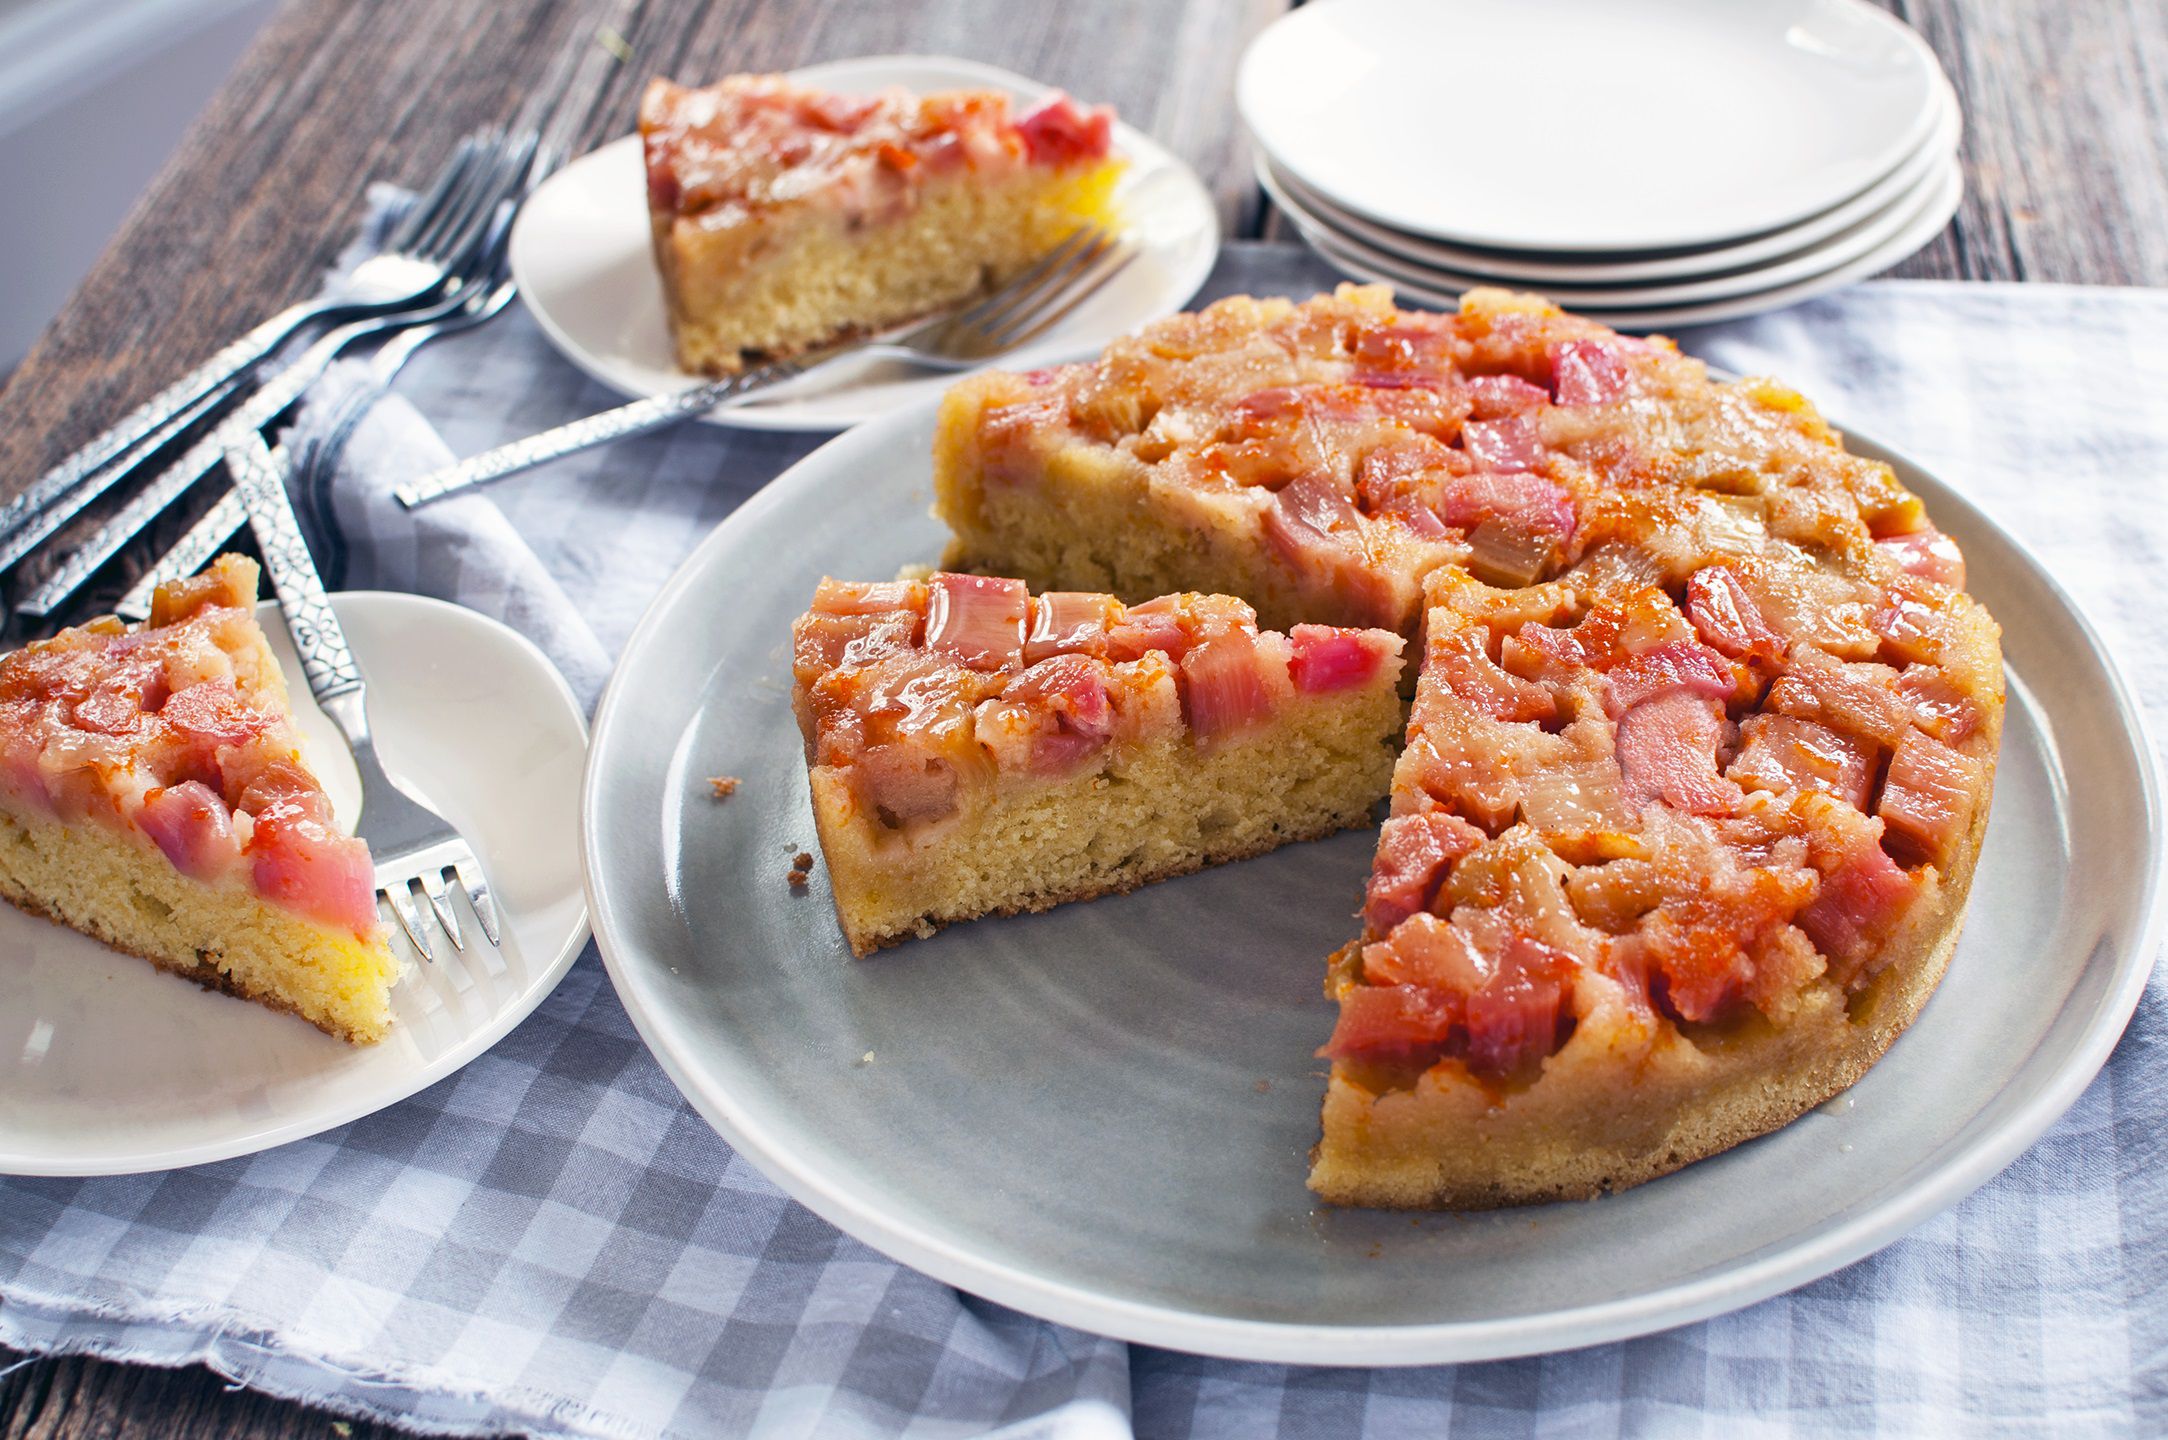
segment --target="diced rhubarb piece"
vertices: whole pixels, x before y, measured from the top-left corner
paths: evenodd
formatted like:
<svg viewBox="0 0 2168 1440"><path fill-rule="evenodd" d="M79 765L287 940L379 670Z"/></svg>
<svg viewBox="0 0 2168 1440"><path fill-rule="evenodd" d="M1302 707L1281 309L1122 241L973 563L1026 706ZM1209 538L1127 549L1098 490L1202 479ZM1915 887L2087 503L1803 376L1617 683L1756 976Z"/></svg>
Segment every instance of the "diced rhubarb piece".
<svg viewBox="0 0 2168 1440"><path fill-rule="evenodd" d="M1966 577L1966 568L1962 552L1954 541L1930 525L1908 533L1881 538L1877 543L1884 553L1896 560L1902 570L1952 588L1963 589Z"/></svg>
<svg viewBox="0 0 2168 1440"><path fill-rule="evenodd" d="M1328 1043L1317 1053L1323 1058L1361 1063L1400 1063L1435 1060L1443 1052L1460 1017L1460 1008L1449 994L1421 985L1364 986L1353 988L1342 997L1339 1017Z"/></svg>
<svg viewBox="0 0 2168 1440"><path fill-rule="evenodd" d="M1484 646L1485 631L1482 626L1468 625L1449 633L1434 634L1429 647L1426 672L1472 708L1495 719L1517 722L1544 722L1554 719L1558 712L1555 697L1543 686L1510 673L1489 658Z"/></svg>
<svg viewBox="0 0 2168 1440"><path fill-rule="evenodd" d="M1892 589L1887 606L1877 611L1871 623L1875 633L1880 636L1884 654L1900 663L1914 662L1939 665L1951 649L1952 621L1944 611L1914 595Z"/></svg>
<svg viewBox="0 0 2168 1440"><path fill-rule="evenodd" d="M1427 908L1450 864L1479 847L1486 839L1484 831L1444 809L1390 817L1381 828L1373 871L1367 887L1363 916L1369 933L1380 937L1389 933L1405 919Z"/></svg>
<svg viewBox="0 0 2168 1440"><path fill-rule="evenodd" d="M1272 659L1260 649L1254 637L1238 630L1217 635L1187 652L1180 661L1181 689L1185 718L1199 744L1207 747L1269 719L1273 711L1275 690L1263 669Z"/></svg>
<svg viewBox="0 0 2168 1440"><path fill-rule="evenodd" d="M1794 789L1822 791L1864 812L1872 783L1876 750L1870 742L1791 715L1764 714L1750 717L1741 724L1742 749L1725 774L1737 783L1781 794Z"/></svg>
<svg viewBox="0 0 2168 1440"><path fill-rule="evenodd" d="M1526 471L1536 469L1541 457L1540 438L1533 420L1524 414L1491 421L1472 421L1462 428L1463 444L1469 455L1485 468L1497 471Z"/></svg>
<svg viewBox="0 0 2168 1440"><path fill-rule="evenodd" d="M1717 773L1716 760L1723 733L1722 709L1712 701L1677 688L1633 707L1617 720L1616 751L1620 767L1622 798L1634 810L1658 803L1695 813L1717 815L1734 813L1741 798L1739 789Z"/></svg>
<svg viewBox="0 0 2168 1440"><path fill-rule="evenodd" d="M1035 663L1054 655L1073 653L1098 654L1105 650L1107 632L1120 616L1120 605L1108 595L1085 592L1049 592L1043 593L1032 602L1032 620L1023 655L1027 663Z"/></svg>
<svg viewBox="0 0 2168 1440"><path fill-rule="evenodd" d="M1810 651L1771 687L1765 703L1767 709L1816 721L1894 749L1910 728L1909 708L1896 688L1898 672L1887 666L1867 662L1839 663Z"/></svg>
<svg viewBox="0 0 2168 1440"><path fill-rule="evenodd" d="M42 706L32 702L0 702L0 788L21 805L35 813L50 814L53 810L53 800L44 780L42 762Z"/></svg>
<svg viewBox="0 0 2168 1440"><path fill-rule="evenodd" d="M1683 691L1710 700L1723 701L1732 697L1737 683L1729 665L1713 651L1690 640L1678 640L1655 646L1609 672L1606 678L1606 711L1615 718L1645 701L1673 691Z"/></svg>
<svg viewBox="0 0 2168 1440"><path fill-rule="evenodd" d="M1515 530L1545 538L1551 546L1571 538L1577 522L1570 495L1562 486L1524 470L1508 471L1482 471L1448 478L1430 497L1431 507L1445 524L1469 531L1490 520L1512 521Z"/></svg>
<svg viewBox="0 0 2168 1440"><path fill-rule="evenodd" d="M1770 626L1730 566L1715 565L1700 568L1688 579L1686 613L1703 639L1721 653L1736 659L1780 660L1788 650L1788 642Z"/></svg>
<svg viewBox="0 0 2168 1440"><path fill-rule="evenodd" d="M1466 930L1453 925L1445 917L1417 909L1384 939L1362 947L1362 979L1371 986L1416 985L1448 996L1457 1003L1486 984L1493 968Z"/></svg>
<svg viewBox="0 0 2168 1440"><path fill-rule="evenodd" d="M1551 397L1543 388L1515 375L1500 374L1473 377L1468 383L1474 419L1486 421L1522 414L1540 407L1549 402Z"/></svg>
<svg viewBox="0 0 2168 1440"><path fill-rule="evenodd" d="M1290 564L1302 572L1330 576L1364 563L1363 520L1353 503L1329 475L1303 475L1279 490L1262 518L1265 535Z"/></svg>
<svg viewBox="0 0 2168 1440"><path fill-rule="evenodd" d="M1001 701L1024 708L1037 719L1032 740L1032 766L1041 773L1063 773L1104 746L1114 730L1114 716L1104 661L1078 655L1061 655L1039 662L1018 675L1002 692Z"/></svg>
<svg viewBox="0 0 2168 1440"><path fill-rule="evenodd" d="M1897 682L1898 693L1912 708L1914 723L1933 737L1951 745L1960 744L1974 732L1980 719L1979 708L1943 670L1935 666L1915 664L1907 667Z"/></svg>
<svg viewBox="0 0 2168 1440"><path fill-rule="evenodd" d="M253 810L254 823L246 851L256 890L270 901L314 919L365 936L377 926L374 872L366 845L334 831L319 792L286 794Z"/></svg>
<svg viewBox="0 0 2168 1440"><path fill-rule="evenodd" d="M1595 340L1575 340L1556 345L1551 348L1556 403L1563 406L1595 405L1613 402L1625 394L1630 373L1611 345Z"/></svg>
<svg viewBox="0 0 2168 1440"><path fill-rule="evenodd" d="M1358 687L1369 683L1388 659L1397 653L1396 638L1382 631L1299 624L1288 633L1292 648L1290 671L1296 689L1303 694L1320 694Z"/></svg>
<svg viewBox="0 0 2168 1440"><path fill-rule="evenodd" d="M930 582L925 646L973 668L992 671L1020 664L1029 605L1028 587L1020 580L943 573L935 575Z"/></svg>
<svg viewBox="0 0 2168 1440"><path fill-rule="evenodd" d="M1550 531L1526 529L1519 521L1502 517L1483 520L1468 536L1469 552L1467 564L1471 573L1486 583L1503 588L1521 588L1537 582L1558 554L1558 537Z"/></svg>
<svg viewBox="0 0 2168 1440"><path fill-rule="evenodd" d="M1852 978L1863 963L1872 957L1919 892L1921 881L1898 866L1878 843L1856 844L1836 867L1822 876L1816 898L1799 912L1794 921L1826 956L1839 963L1832 968L1840 980Z"/></svg>
<svg viewBox="0 0 2168 1440"><path fill-rule="evenodd" d="M1125 608L1107 635L1108 658L1118 662L1134 660L1153 652L1164 652L1171 660L1180 661L1191 645L1191 636L1172 597L1162 598Z"/></svg>
<svg viewBox="0 0 2168 1440"><path fill-rule="evenodd" d="M1525 1073L1558 1049L1568 983L1575 967L1572 957L1529 936L1514 936L1487 982L1465 1000L1465 1018L1468 1034L1467 1064L1477 1073L1499 1078Z"/></svg>
<svg viewBox="0 0 2168 1440"><path fill-rule="evenodd" d="M1055 92L1014 122L1033 163L1059 165L1103 159L1110 151L1114 113L1106 106L1081 107L1065 93Z"/></svg>
<svg viewBox="0 0 2168 1440"><path fill-rule="evenodd" d="M212 880L223 874L240 859L241 851L226 804L217 793L198 781L191 781L146 792L137 821L178 871L200 880Z"/></svg>
<svg viewBox="0 0 2168 1440"><path fill-rule="evenodd" d="M850 770L850 783L861 804L885 827L898 830L917 823L945 818L956 811L960 779L955 767L947 758L910 742L899 742L866 747L857 753Z"/></svg>
<svg viewBox="0 0 2168 1440"><path fill-rule="evenodd" d="M871 582L847 582L824 577L818 586L810 609L816 613L840 616L872 615L904 610L923 613L927 602L927 585L918 581Z"/></svg>
<svg viewBox="0 0 2168 1440"><path fill-rule="evenodd" d="M1908 733L1892 756L1876 811L1888 825L1887 840L1903 851L1937 866L1945 866L1970 825L1979 779L1978 762L1917 730Z"/></svg>

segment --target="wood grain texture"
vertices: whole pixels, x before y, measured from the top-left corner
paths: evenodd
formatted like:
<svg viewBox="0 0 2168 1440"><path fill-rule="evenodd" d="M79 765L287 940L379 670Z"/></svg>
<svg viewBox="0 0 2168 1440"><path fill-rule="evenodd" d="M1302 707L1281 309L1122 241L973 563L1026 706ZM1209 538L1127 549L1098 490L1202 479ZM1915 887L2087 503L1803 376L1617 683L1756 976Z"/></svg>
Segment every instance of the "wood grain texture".
<svg viewBox="0 0 2168 1440"><path fill-rule="evenodd" d="M460 132L507 116L568 38L607 10L636 54L592 107L582 132L588 144L628 131L637 87L656 70L688 79L878 52L955 53L1004 65L1114 105L1200 169L1230 235L1292 235L1258 195L1231 96L1233 68L1246 41L1284 7L1283 0L1110 0L1065 4L988 0L533 0L292 0L256 42L64 311L0 394L0 496L11 491L252 321L304 293L352 229L366 178L415 182L428 174ZM1925 277L2168 285L2168 7L2148 0L1876 0L1918 26L1939 54L1967 111L1965 206L1951 229L1893 273ZM74 1358L40 1360L0 1377L0 1440L388 1437L393 1431L228 1387L202 1368L166 1371Z"/></svg>

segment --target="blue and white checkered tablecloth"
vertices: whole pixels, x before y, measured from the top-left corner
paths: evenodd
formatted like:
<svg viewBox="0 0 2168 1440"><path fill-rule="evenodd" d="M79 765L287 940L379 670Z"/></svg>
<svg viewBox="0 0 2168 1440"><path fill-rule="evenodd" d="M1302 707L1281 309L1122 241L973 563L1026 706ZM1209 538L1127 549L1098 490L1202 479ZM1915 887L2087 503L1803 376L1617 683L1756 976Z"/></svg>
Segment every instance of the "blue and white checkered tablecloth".
<svg viewBox="0 0 2168 1440"><path fill-rule="evenodd" d="M381 1114L255 1157L161 1175L89 1180L0 1180L0 1341L29 1351L83 1352L159 1364L202 1362L246 1385L435 1433L565 1436L1111 1436L2150 1435L2168 1434L2168 1001L2157 978L2107 1070L2045 1140L1971 1198L1866 1262L1738 1313L1636 1341L1532 1359L1413 1370L1347 1371L1218 1361L1125 1345L1011 1313L895 1265L792 1204L703 1124L644 1051L591 949L530 1021L459 1075ZM1970 492L2033 547L2088 608L2126 664L2159 735L2168 721L2168 292L1889 282L1679 338L1689 350L1736 370L1782 375L1843 419L1894 441ZM468 453L609 404L517 313L423 353L357 436L334 498L343 532L335 583L432 593L505 618L543 643L590 702L646 601L704 533L817 441L691 426L587 455L411 518L391 507L385 486L429 452ZM1207 290L1307 293L1333 278L1302 251L1231 245Z"/></svg>

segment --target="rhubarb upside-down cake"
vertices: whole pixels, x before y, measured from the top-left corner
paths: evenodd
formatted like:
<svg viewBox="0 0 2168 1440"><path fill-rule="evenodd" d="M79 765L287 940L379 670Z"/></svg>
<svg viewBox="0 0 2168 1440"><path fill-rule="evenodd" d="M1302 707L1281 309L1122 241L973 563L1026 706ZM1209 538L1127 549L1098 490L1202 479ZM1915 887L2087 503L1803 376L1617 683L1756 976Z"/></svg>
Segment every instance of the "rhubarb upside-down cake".
<svg viewBox="0 0 2168 1440"><path fill-rule="evenodd" d="M867 97L830 94L777 76L739 75L700 89L655 79L645 93L640 112L652 239L678 362L686 370L720 375L954 306L1013 276L1088 222L1109 222L1122 162L1112 153L1113 113L1055 94L1020 111L1000 90L956 91L917 97L898 89Z"/></svg>
<svg viewBox="0 0 2168 1440"><path fill-rule="evenodd" d="M1336 1204L1460 1208L1584 1196L1641 1182L1780 1126L1859 1078L1918 1014L1949 963L1984 832L2004 706L1998 626L1965 591L1964 559L1885 464L1852 454L1803 397L1767 379L1722 384L1664 339L1630 339L1529 296L1475 290L1453 315L1402 312L1383 287L1348 287L1303 303L1238 297L1152 325L1086 364L966 379L946 399L935 447L936 512L955 533L946 563L1056 591L1104 591L1124 601L1190 588L1241 597L1267 627L1377 626L1419 645L1419 676L1356 938L1329 960L1330 1076L1310 1185Z"/></svg>
<svg viewBox="0 0 2168 1440"><path fill-rule="evenodd" d="M858 955L960 919L1033 910L1114 892L1365 823L1390 773L1400 723L1401 638L1392 632L1302 625L1285 634L1259 630L1251 607L1232 597L1180 593L1126 606L1103 593L1030 593L1021 581L944 573L927 580L864 584L824 580L793 633L795 704L807 748L815 820L844 934Z"/></svg>
<svg viewBox="0 0 2168 1440"><path fill-rule="evenodd" d="M398 964L386 945L367 846L337 830L328 799L303 757L280 670L253 615L258 567L246 558L224 555L202 576L160 586L147 623L131 629L110 618L67 630L0 659L0 897L198 983L292 1013L350 1043L373 1043L388 1030Z"/></svg>

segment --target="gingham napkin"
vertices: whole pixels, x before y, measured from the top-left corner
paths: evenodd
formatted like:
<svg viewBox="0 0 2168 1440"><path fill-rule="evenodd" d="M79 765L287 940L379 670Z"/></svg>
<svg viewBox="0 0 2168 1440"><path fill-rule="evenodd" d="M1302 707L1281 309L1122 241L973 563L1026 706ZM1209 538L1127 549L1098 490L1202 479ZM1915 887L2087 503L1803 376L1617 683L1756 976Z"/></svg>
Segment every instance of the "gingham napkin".
<svg viewBox="0 0 2168 1440"><path fill-rule="evenodd" d="M244 1384L432 1432L604 1435L1454 1436L2168 1434L2168 1080L2162 983L2156 980L2106 1072L2047 1138L1974 1196L1866 1262L1743 1312L1636 1341L1515 1362L1372 1372L1222 1362L1125 1345L1026 1318L899 1268L786 1200L698 1120L642 1048L590 950L536 1016L460 1075L365 1121L249 1159L138 1179L0 1181L0 1341L32 1351L80 1351L161 1364L201 1361ZM2039 552L2109 634L2162 735L2168 731L2168 293L1882 282L1762 319L1680 336L1686 347L1732 369L1785 375L1840 419L1896 441L1974 495ZM707 530L815 441L693 427L620 444L413 518L385 498L393 478L608 404L516 313L417 358L401 389L361 430L334 495L345 584L422 590L501 615L539 640L587 696L660 581ZM1332 278L1298 250L1230 246L1208 290L1308 293Z"/></svg>

